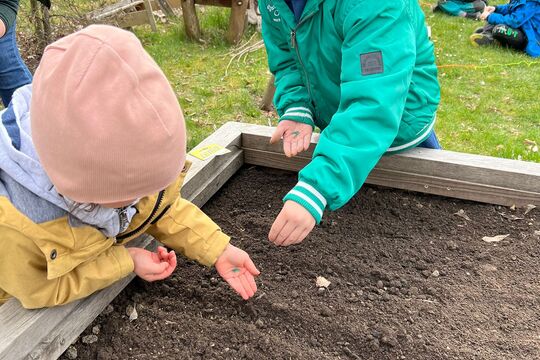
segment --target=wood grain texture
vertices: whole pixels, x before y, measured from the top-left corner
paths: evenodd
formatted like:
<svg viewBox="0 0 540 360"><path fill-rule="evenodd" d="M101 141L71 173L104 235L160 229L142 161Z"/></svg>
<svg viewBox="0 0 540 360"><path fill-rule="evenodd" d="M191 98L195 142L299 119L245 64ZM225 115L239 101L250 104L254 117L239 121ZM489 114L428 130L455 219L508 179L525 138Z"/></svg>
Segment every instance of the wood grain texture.
<svg viewBox="0 0 540 360"><path fill-rule="evenodd" d="M367 183L457 198L508 206L515 205L520 206L528 204L540 205L540 164L450 151L416 148L400 154L383 157L367 179ZM309 150L293 158L286 158L282 150L282 144L268 144L273 128L261 126L256 129L252 128L243 130L242 143L246 163L299 171L310 161L319 136L314 135Z"/></svg>
<svg viewBox="0 0 540 360"><path fill-rule="evenodd" d="M163 12L167 17L175 17L175 15L170 3L169 2L168 0L156 0L156 2L158 6ZM156 6L154 4L150 4L154 7Z"/></svg>
<svg viewBox="0 0 540 360"><path fill-rule="evenodd" d="M144 0L145 10L145 11L147 15L148 22L150 25L153 32L155 32L157 31L157 27L153 13L152 5L151 4L150 0Z"/></svg>

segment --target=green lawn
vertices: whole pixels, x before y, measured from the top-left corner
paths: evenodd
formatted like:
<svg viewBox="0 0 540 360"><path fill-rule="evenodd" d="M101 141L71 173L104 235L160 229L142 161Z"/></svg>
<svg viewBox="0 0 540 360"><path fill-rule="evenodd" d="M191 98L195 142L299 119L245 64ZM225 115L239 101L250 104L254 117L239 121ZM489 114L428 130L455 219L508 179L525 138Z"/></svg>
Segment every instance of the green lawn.
<svg viewBox="0 0 540 360"><path fill-rule="evenodd" d="M437 14L432 14L427 3L422 3L428 22L432 29L432 37L435 44L442 94L436 130L444 149L540 162L540 152L535 152L534 143L540 144L540 60L534 60L526 55L499 48L475 48L469 42L468 37L480 22ZM149 52L163 69L175 89L186 116L189 132L189 147L192 147L223 123L231 120L263 124L276 123L275 114L259 111L259 104L269 76L264 49L260 49L238 60L233 61L226 72L231 59L231 49L223 40L227 30L229 10L220 8L205 8L199 14L205 44L197 44L186 40L181 20L158 25L159 32L153 34L148 26L137 27L135 31ZM245 42L254 35L252 43L262 38L251 28L245 33Z"/></svg>

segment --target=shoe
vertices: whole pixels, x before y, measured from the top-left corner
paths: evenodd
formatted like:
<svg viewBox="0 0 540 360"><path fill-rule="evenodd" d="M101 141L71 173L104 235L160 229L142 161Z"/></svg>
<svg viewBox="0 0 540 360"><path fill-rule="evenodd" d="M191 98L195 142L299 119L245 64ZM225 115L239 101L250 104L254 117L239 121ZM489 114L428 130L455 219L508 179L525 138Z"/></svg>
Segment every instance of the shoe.
<svg viewBox="0 0 540 360"><path fill-rule="evenodd" d="M480 27L476 29L475 29L473 33L475 34L479 34L484 32L484 27L482 27L484 26Z"/></svg>
<svg viewBox="0 0 540 360"><path fill-rule="evenodd" d="M482 33L475 33L470 36L470 40L473 45L476 46L484 46L494 44L494 40L492 37Z"/></svg>

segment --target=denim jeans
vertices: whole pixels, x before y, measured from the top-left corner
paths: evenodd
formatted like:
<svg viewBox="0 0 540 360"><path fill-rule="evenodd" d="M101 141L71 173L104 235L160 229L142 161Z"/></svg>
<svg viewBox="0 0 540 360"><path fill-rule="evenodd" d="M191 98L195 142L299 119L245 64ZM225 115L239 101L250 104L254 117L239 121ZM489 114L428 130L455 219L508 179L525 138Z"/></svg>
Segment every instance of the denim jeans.
<svg viewBox="0 0 540 360"><path fill-rule="evenodd" d="M425 140L416 147L418 147L434 149L442 149L441 145L439 144L438 139L433 129L427 139Z"/></svg>
<svg viewBox="0 0 540 360"><path fill-rule="evenodd" d="M32 82L32 76L21 57L16 42L16 26L14 23L13 25L0 40L0 97L5 107L9 104L13 93L17 88Z"/></svg>

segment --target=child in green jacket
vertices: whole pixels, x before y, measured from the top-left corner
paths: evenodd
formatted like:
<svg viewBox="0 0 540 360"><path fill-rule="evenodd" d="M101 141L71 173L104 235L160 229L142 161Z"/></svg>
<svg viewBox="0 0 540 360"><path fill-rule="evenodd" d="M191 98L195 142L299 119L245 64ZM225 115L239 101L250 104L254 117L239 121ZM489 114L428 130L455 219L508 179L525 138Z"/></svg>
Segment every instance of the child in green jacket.
<svg viewBox="0 0 540 360"><path fill-rule="evenodd" d="M321 220L325 207L334 210L344 205L360 189L370 172L384 154L399 152L421 145L440 149L433 130L440 93L432 44L429 40L423 14L416 0L390 0L381 2L373 0L260 0L259 4L263 22L263 36L267 51L270 70L275 76L276 91L274 101L280 120L271 141L283 140L285 155L293 156L308 148L314 126L321 128L321 135L312 160L299 174L299 182L284 198L284 206L270 230L269 239L276 244L284 246L301 242Z"/></svg>

